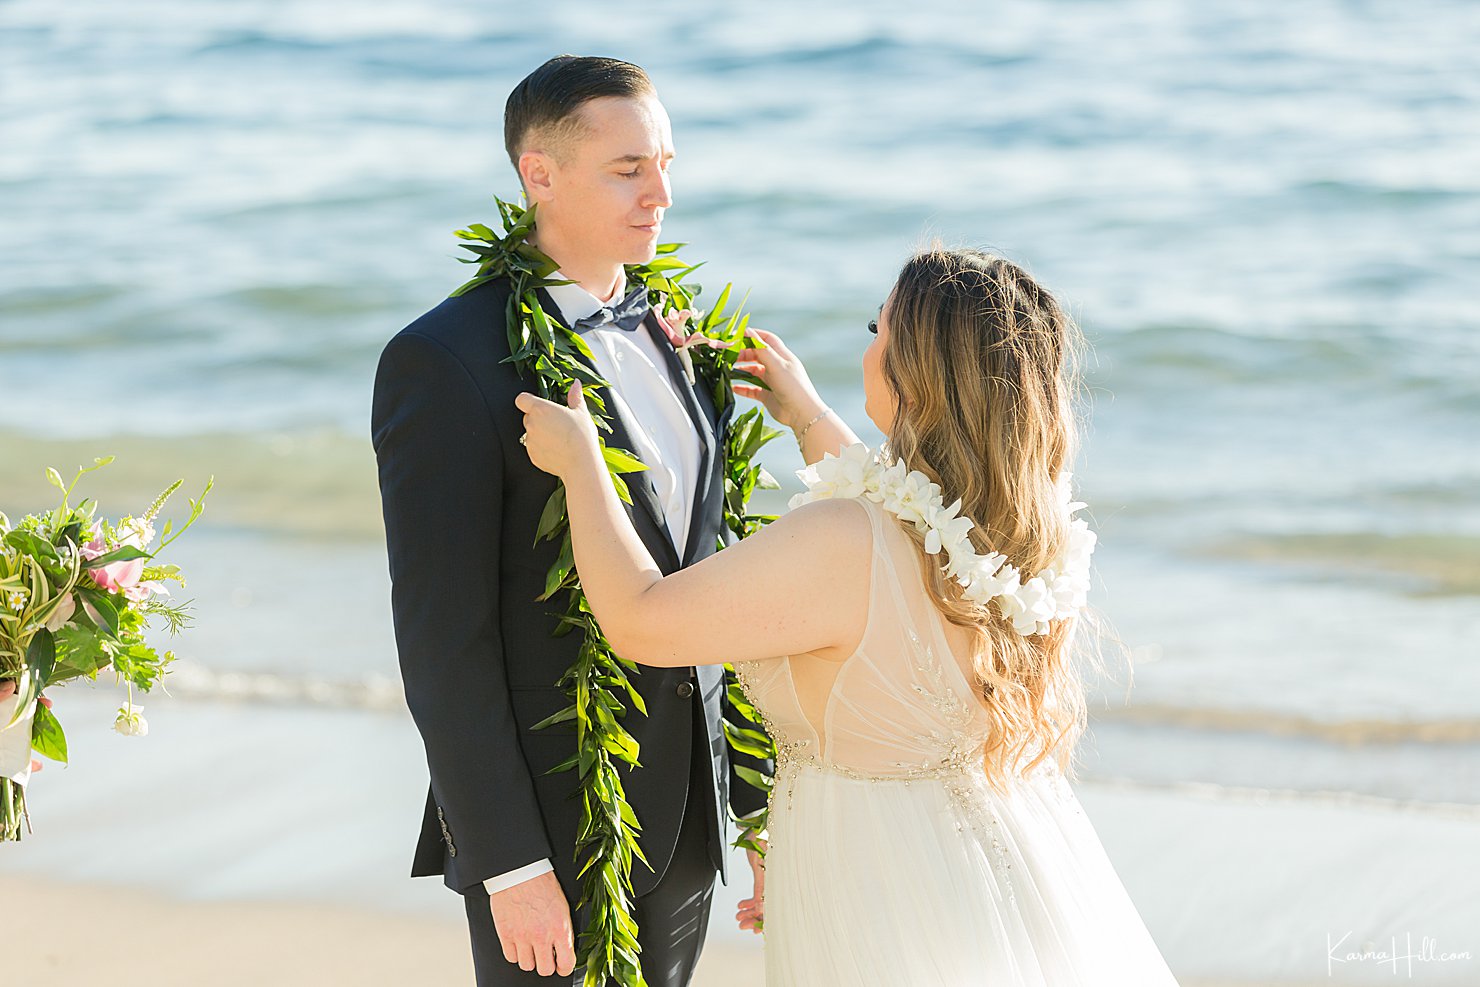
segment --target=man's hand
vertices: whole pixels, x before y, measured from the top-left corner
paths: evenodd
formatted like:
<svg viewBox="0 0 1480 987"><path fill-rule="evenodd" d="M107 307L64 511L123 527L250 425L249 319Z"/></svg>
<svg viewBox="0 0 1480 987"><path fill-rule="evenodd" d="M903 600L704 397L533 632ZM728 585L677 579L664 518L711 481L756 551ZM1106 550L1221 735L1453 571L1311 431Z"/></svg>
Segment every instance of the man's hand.
<svg viewBox="0 0 1480 987"><path fill-rule="evenodd" d="M574 942L569 904L554 872L547 872L490 896L491 914L506 960L519 965L523 971L536 971L540 976L567 975L573 972L575 964Z"/></svg>
<svg viewBox="0 0 1480 987"><path fill-rule="evenodd" d="M16 683L12 680L0 681L0 702L6 699L16 692ZM33 773L42 770L44 766L42 762L32 758L31 763L31 769ZM37 699L39 703L49 709L52 707L52 701L44 696Z"/></svg>
<svg viewBox="0 0 1480 987"><path fill-rule="evenodd" d="M752 870L754 883L752 897L739 902L736 916L741 930L749 929L759 935L764 917L764 862L762 856L754 850L747 848L747 856ZM755 836L754 841L764 849L768 847L768 841Z"/></svg>

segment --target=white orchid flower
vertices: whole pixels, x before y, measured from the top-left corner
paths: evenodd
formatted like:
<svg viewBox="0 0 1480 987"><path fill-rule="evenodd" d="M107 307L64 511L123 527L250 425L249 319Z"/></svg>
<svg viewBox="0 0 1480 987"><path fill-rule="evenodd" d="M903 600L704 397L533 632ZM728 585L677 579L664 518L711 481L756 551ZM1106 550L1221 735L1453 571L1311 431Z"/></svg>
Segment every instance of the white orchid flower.
<svg viewBox="0 0 1480 987"><path fill-rule="evenodd" d="M923 533L926 553L946 556L943 567L948 577L959 582L967 599L984 606L995 599L999 613L1022 635L1047 633L1053 620L1070 616L1085 605L1090 584L1088 566L1098 538L1085 521L1069 516L1087 504L1072 500L1071 473L1063 470L1056 479L1056 489L1070 527L1060 554L1038 574L1025 580L1002 552L978 553L970 539L973 520L961 515L962 499L945 507L941 487L918 470L907 470L903 461L888 461L887 445L875 452L860 441L797 472L807 489L789 499L792 509L817 500L840 497L871 499Z"/></svg>

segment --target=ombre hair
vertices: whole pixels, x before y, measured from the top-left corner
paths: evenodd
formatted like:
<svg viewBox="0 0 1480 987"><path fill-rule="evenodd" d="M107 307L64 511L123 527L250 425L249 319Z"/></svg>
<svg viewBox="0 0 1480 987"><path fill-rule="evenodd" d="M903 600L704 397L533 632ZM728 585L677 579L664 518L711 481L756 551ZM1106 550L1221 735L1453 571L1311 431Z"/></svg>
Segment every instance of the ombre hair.
<svg viewBox="0 0 1480 987"><path fill-rule="evenodd" d="M880 370L896 405L887 440L888 454L940 484L946 503L962 498L961 514L975 523L969 535L978 553L1003 553L1026 579L1048 566L1066 542L1069 526L1055 481L1061 471L1072 468L1079 432L1074 405L1084 338L1057 300L1020 267L1002 258L971 249L946 249L938 243L917 253L905 264L887 304L887 337ZM922 574L934 603L949 622L972 630L975 682L993 724L983 754L988 779L1003 792L1010 774L1027 772L1050 757L1072 778L1074 749L1086 725L1085 687L1075 667L1076 639L1089 610L1054 622L1046 634L1023 637L994 608L966 600L958 583L945 575L939 556L925 554L922 534L911 525L902 525L919 547Z"/></svg>

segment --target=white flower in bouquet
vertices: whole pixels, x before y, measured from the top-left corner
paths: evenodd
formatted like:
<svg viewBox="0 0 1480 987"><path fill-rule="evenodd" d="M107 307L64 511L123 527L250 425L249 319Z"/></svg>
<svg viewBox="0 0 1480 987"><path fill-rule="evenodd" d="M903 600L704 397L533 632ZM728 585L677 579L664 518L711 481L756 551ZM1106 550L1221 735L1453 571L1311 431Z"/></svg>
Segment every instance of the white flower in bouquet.
<svg viewBox="0 0 1480 987"><path fill-rule="evenodd" d="M45 629L54 633L58 631L70 621L76 611L76 596L72 593L66 593L61 598L51 616L47 618L43 625Z"/></svg>
<svg viewBox="0 0 1480 987"><path fill-rule="evenodd" d="M149 520L126 517L120 521L116 531L121 545L128 545L146 551L155 538L155 530L153 525Z"/></svg>
<svg viewBox="0 0 1480 987"><path fill-rule="evenodd" d="M148 724L141 712L143 707L127 703L120 707L114 726L115 731L125 736L145 736L148 732Z"/></svg>

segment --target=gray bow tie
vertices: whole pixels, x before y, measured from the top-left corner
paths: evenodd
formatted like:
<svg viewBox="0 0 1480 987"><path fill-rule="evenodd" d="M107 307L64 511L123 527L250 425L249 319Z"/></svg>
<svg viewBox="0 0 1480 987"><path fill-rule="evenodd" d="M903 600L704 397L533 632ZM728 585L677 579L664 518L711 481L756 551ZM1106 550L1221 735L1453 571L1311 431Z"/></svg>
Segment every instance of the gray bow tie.
<svg viewBox="0 0 1480 987"><path fill-rule="evenodd" d="M634 331L642 322L649 310L648 291L646 285L639 285L626 295L622 300L611 307L604 306L590 315L577 320L572 328L577 333L584 333L594 329L610 325L625 331Z"/></svg>

